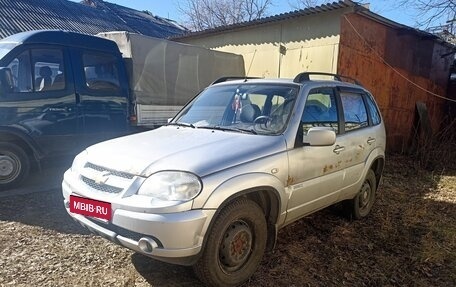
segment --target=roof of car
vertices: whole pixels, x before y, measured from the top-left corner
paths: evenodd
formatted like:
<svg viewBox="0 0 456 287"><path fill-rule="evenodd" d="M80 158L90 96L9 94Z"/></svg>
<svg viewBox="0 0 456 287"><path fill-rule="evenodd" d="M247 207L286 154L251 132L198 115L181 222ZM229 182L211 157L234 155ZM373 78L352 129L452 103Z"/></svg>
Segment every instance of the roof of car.
<svg viewBox="0 0 456 287"><path fill-rule="evenodd" d="M220 85L243 84L289 84L301 86L312 86L310 87L317 86L342 86L350 88L364 89L362 86L348 82L339 81L333 80L309 80L300 82L296 82L292 79L288 78L249 78L245 79L230 80L218 83L213 85Z"/></svg>
<svg viewBox="0 0 456 287"><path fill-rule="evenodd" d="M110 40L74 32L58 30L36 30L34 31L29 31L16 34L10 36L1 40L0 43L32 44L53 44L71 46L90 47L91 49L110 50L119 51L116 43Z"/></svg>

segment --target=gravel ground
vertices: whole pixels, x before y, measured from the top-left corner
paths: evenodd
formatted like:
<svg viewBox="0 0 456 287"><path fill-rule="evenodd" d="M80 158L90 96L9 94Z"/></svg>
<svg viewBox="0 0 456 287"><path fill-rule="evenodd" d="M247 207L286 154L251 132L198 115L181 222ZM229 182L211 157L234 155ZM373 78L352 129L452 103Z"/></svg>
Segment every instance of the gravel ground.
<svg viewBox="0 0 456 287"><path fill-rule="evenodd" d="M279 240L274 251L266 255L259 269L245 286L456 286L456 174L454 170L439 173L410 168L414 164L405 158L394 157L389 159L384 182L371 215L364 221L351 221L343 218L333 209L326 209L286 227L279 232ZM58 187L45 191L17 195L9 193L0 196L0 286L200 286L190 267L177 266L159 262L115 245L99 237L90 234L67 215L62 203L63 199ZM63 168L55 168L52 172L37 174L34 182L28 184L27 189L60 180Z"/></svg>

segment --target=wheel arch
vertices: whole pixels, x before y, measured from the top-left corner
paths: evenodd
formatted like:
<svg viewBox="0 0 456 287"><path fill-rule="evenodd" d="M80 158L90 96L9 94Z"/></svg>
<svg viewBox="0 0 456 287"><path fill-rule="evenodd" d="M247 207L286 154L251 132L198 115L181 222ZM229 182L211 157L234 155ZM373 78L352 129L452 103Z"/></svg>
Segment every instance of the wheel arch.
<svg viewBox="0 0 456 287"><path fill-rule="evenodd" d="M217 209L209 224L204 236L202 247L204 249L207 241L207 237L209 232L212 228L216 218L224 207L239 198L243 197L253 201L262 209L265 216L268 229L267 240L267 250L273 250L277 237L278 227L283 219L281 215L283 211L282 198L285 194L285 190L278 179L269 175L263 175L257 174L255 177L255 182L262 182L264 185L254 186L245 186L234 193L231 191L238 186L237 182L241 181L244 183L253 183L251 175L242 176L226 181L215 190L205 203L203 208Z"/></svg>
<svg viewBox="0 0 456 287"><path fill-rule="evenodd" d="M370 169L372 169L375 175L376 179L376 189L378 188L381 180L384 168L385 162L385 158L381 156L375 158L370 167Z"/></svg>
<svg viewBox="0 0 456 287"><path fill-rule="evenodd" d="M268 233L267 236L267 249L271 250L274 248L277 237L277 223L279 219L280 209L280 198L277 191L273 188L269 186L260 186L258 187L250 188L239 192L227 198L220 206L217 211L214 215L213 220L209 226L208 230L212 229L212 224L215 219L225 206L229 205L232 202L239 198L246 198L254 202L262 209L266 219Z"/></svg>
<svg viewBox="0 0 456 287"><path fill-rule="evenodd" d="M15 144L19 146L24 150L31 160L34 160L37 164L44 155L42 151L31 137L19 130L11 128L0 127L0 142L4 142L11 143Z"/></svg>

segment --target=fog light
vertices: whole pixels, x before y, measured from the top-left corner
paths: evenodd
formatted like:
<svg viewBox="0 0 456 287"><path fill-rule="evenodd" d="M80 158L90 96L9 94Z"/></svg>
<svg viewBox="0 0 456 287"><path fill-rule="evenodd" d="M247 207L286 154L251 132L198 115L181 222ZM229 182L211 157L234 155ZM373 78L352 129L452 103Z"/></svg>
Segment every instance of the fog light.
<svg viewBox="0 0 456 287"><path fill-rule="evenodd" d="M143 252L147 253L151 253L153 250L154 249L158 247L158 245L153 239L145 237L142 237L138 242L138 246Z"/></svg>

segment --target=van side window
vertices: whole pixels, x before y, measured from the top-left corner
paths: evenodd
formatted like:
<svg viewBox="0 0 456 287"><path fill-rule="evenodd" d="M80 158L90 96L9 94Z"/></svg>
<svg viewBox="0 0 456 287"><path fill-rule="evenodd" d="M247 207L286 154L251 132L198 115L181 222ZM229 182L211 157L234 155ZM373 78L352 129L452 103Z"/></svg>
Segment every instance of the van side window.
<svg viewBox="0 0 456 287"><path fill-rule="evenodd" d="M34 77L34 91L36 92L56 90L61 90L65 88L65 83L63 58L63 54L61 50L57 49L32 49L32 58Z"/></svg>
<svg viewBox="0 0 456 287"><path fill-rule="evenodd" d="M32 81L32 77L30 61L30 52L27 50L18 55L16 58L11 61L7 67L11 70L12 75L13 79L13 88L12 92L29 92L33 91Z"/></svg>
<svg viewBox="0 0 456 287"><path fill-rule="evenodd" d="M111 91L117 91L120 87L119 82L117 61L116 57L109 55L104 55L100 53L92 52L83 52L83 61L85 78L87 87L94 90Z"/></svg>
<svg viewBox="0 0 456 287"><path fill-rule="evenodd" d="M368 119L365 105L361 94L347 93L341 93L340 95L343 108L344 112L345 124L345 131L349 131L358 129L364 127L368 126Z"/></svg>
<svg viewBox="0 0 456 287"><path fill-rule="evenodd" d="M335 95L333 89L329 88L323 88L319 89L315 89L310 91L306 102L303 114L301 120L301 125L303 130L303 134L306 135L308 130L313 127L331 127L337 134L339 131L339 125L337 107Z"/></svg>

